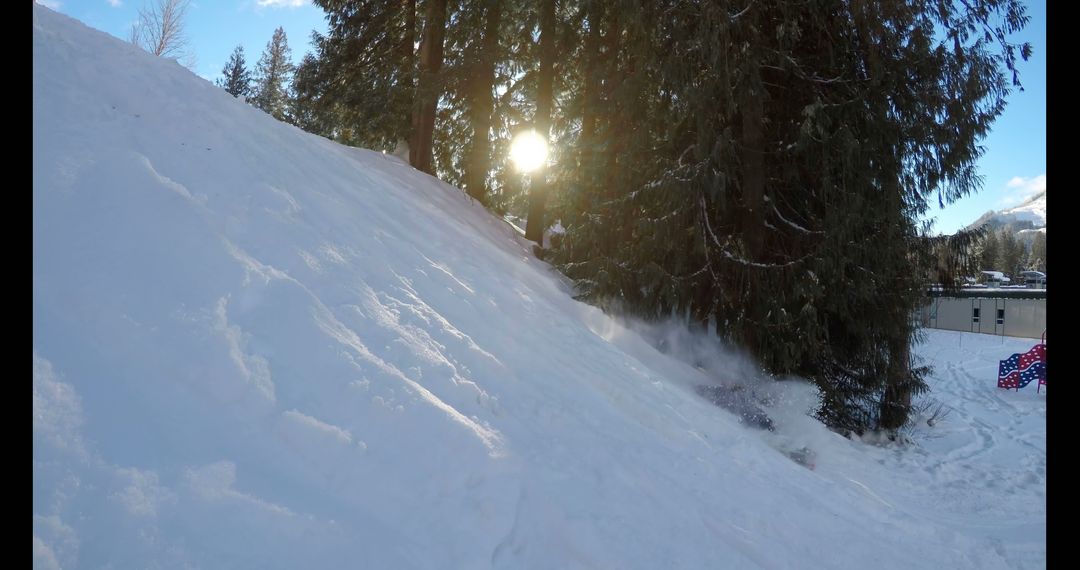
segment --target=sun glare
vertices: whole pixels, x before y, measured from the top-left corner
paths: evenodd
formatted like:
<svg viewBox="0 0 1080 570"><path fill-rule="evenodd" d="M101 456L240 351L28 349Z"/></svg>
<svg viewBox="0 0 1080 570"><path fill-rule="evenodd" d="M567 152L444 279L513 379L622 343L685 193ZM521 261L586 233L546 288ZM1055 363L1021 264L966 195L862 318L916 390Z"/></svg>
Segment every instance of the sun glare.
<svg viewBox="0 0 1080 570"><path fill-rule="evenodd" d="M534 171L544 165L547 158L548 148L545 140L533 130L529 130L517 134L511 144L510 156L519 171L526 172Z"/></svg>

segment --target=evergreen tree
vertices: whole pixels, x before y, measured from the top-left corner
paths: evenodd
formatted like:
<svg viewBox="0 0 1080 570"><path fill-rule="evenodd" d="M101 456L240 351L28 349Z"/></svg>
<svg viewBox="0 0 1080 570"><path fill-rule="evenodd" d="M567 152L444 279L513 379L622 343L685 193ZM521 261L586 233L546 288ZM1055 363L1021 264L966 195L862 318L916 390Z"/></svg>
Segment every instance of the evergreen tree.
<svg viewBox="0 0 1080 570"><path fill-rule="evenodd" d="M999 263L1000 255L1000 247L997 232L990 232L987 233L981 244L979 254L981 269L989 271L995 270Z"/></svg>
<svg viewBox="0 0 1080 570"><path fill-rule="evenodd" d="M288 116L289 122L308 132L331 138L335 136L335 115L327 110L321 103L325 89L319 84L318 61L312 54L308 53L302 58L301 62L296 68L293 75L292 91L293 97L289 99Z"/></svg>
<svg viewBox="0 0 1080 570"><path fill-rule="evenodd" d="M974 164L981 151L977 143L1003 108L1017 54L1026 58L1030 47L1010 45L1005 38L1026 23L1023 5L1011 0L956 3L898 2L754 3L735 8L724 3L619 5L602 17L596 68L599 101L584 171L576 202L586 210L571 226L555 259L578 283L583 296L612 308L657 317L674 314L702 326L713 321L724 337L750 350L769 373L808 375L823 389L822 418L835 427L896 429L906 421L911 396L926 388L911 355L912 311L922 301L926 284L915 262L925 241L917 220L935 202L941 205L978 190Z"/></svg>
<svg viewBox="0 0 1080 570"><path fill-rule="evenodd" d="M222 70L223 78L219 78L216 83L218 86L223 88L229 93L235 97L247 97L251 91L251 75L246 65L242 46L238 45L234 50Z"/></svg>
<svg viewBox="0 0 1080 570"><path fill-rule="evenodd" d="M1015 278L1018 274L1021 264L1023 247L1014 234L1008 227L1001 229L999 236L999 256L997 265L1003 273L1011 277Z"/></svg>
<svg viewBox="0 0 1080 570"><path fill-rule="evenodd" d="M410 147L410 157L412 165L417 169L431 174L435 173L433 144L438 103L442 92L440 73L443 63L444 40L446 31L447 11L447 0L426 0L423 35L420 43L419 66L416 94L413 107Z"/></svg>
<svg viewBox="0 0 1080 570"><path fill-rule="evenodd" d="M496 77L496 65L499 54L499 40L504 0L489 0L475 3L478 7L483 7L483 36L472 51L473 69L469 79L469 113L472 133L471 140L471 148L465 171L465 188L469 195L483 203L487 201L488 176L491 169L491 146L490 133L495 103L494 96ZM463 10L463 17L467 12Z"/></svg>
<svg viewBox="0 0 1080 570"><path fill-rule="evenodd" d="M1028 21L1020 0L745 2L538 0L448 2L444 0L315 0L328 15L328 35L315 37L317 51L295 83L316 121L306 128L329 129L338 140L388 150L407 137L413 166L460 185L492 207L522 213L527 207L520 175L506 168L507 133L530 122L550 133L556 166L545 174L550 205L568 231L551 258L575 281L581 297L609 309L657 319L674 316L747 349L769 375L806 375L822 389L819 417L835 428L894 430L906 421L912 395L926 389L923 370L912 357L913 311L923 300L928 278L953 284L948 275L981 261L997 263L997 239L971 231L944 241L929 237L919 221L928 211L979 190L975 162L982 152L978 144L1018 83L1015 63L1031 50L1007 40ZM422 28L419 55L412 47Z"/></svg>
<svg viewBox="0 0 1080 570"><path fill-rule="evenodd" d="M1037 232L1034 237L1031 249L1029 267L1034 270L1046 272L1046 236L1045 232Z"/></svg>
<svg viewBox="0 0 1080 570"><path fill-rule="evenodd" d="M412 117L415 99L418 62L414 43L417 38L417 0L386 1L380 0L314 0L314 4L325 11L328 25L327 35L313 34L314 61L297 84L298 94L315 105L312 111L334 126L334 138L344 143L380 150L393 150L401 140L412 140Z"/></svg>
<svg viewBox="0 0 1080 570"><path fill-rule="evenodd" d="M289 89L293 67L291 60L291 52L287 42L286 34L283 28L279 27L275 31L260 59L256 69L254 103L260 109L280 120L286 120L290 96Z"/></svg>
<svg viewBox="0 0 1080 570"><path fill-rule="evenodd" d="M964 230L948 236L930 236L930 226L928 223L923 232L923 237L917 244L914 263L926 276L926 282L944 287L947 290L956 290L965 284L961 278L977 274L981 269L980 250L981 244L991 232L986 225L970 230Z"/></svg>
<svg viewBox="0 0 1080 570"><path fill-rule="evenodd" d="M536 115L534 121L535 131L547 142L550 136L553 99L554 65L557 52L555 44L556 22L556 0L538 0L540 7L540 46L541 54L538 81ZM543 235L546 225L544 218L545 208L548 195L548 175L544 167L531 174L530 185L530 203L525 237L543 246Z"/></svg>

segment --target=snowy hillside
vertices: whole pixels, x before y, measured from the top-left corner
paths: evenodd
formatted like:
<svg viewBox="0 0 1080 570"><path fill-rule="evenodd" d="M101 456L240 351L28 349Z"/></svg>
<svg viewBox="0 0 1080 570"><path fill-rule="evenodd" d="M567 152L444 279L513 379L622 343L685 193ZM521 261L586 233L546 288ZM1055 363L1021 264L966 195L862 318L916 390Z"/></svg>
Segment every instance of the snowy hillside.
<svg viewBox="0 0 1080 570"><path fill-rule="evenodd" d="M967 228L973 228L988 222L995 227L1026 222L1030 222L1034 228L1046 232L1046 192L1043 191L1016 207L996 212L987 212ZM1034 230L1028 229L1020 232L1030 232Z"/></svg>
<svg viewBox="0 0 1080 570"><path fill-rule="evenodd" d="M1046 226L1046 195L1045 191L1028 200L1016 207L1001 212L1000 214L1005 220L1027 221L1031 221L1035 227L1042 227Z"/></svg>
<svg viewBox="0 0 1080 570"><path fill-rule="evenodd" d="M933 384L956 410L935 428L918 430L915 448L874 447L833 434L806 416L813 394L798 381L773 389L777 434L755 430L695 394L693 387L723 374L750 377L737 356L712 357L701 370L672 357L698 346L682 337L663 355L635 331L572 299L566 280L531 255L526 241L459 191L380 153L343 147L274 120L182 68L35 4L33 24L33 543L35 568L875 568L1039 568L1045 566L1045 395L994 389L995 359L1029 348L1032 341L954 334L933 335L921 351L940 367ZM813 471L777 450L805 446L817 451Z"/></svg>

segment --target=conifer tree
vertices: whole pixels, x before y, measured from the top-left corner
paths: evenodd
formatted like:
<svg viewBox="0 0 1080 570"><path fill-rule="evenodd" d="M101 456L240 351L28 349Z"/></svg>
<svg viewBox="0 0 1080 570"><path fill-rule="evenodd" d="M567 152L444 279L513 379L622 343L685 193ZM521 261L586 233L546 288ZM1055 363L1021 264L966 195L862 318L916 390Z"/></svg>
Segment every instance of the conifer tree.
<svg viewBox="0 0 1080 570"><path fill-rule="evenodd" d="M304 78L297 85L300 94L313 103L316 112L334 124L334 138L342 142L378 150L392 151L402 140L411 141L418 61L414 43L419 38L417 0L386 1L382 0L314 0L314 4L326 11L327 35L313 33L314 63Z"/></svg>
<svg viewBox="0 0 1080 570"><path fill-rule="evenodd" d="M447 0L427 0L425 4L424 29L419 50L419 64L416 94L413 104L412 125L410 144L410 161L415 168L424 172L435 173L433 145L437 107L442 92L440 74L443 63L444 40L446 32L447 12Z"/></svg>
<svg viewBox="0 0 1080 570"><path fill-rule="evenodd" d="M336 118L334 113L320 105L323 97L323 86L319 84L318 67L318 60L309 52L302 58L301 62L294 71L292 86L292 96L289 101L288 114L289 122L308 132L332 138L336 135Z"/></svg>
<svg viewBox="0 0 1080 570"><path fill-rule="evenodd" d="M1036 232L1032 244L1030 256L1031 262L1031 269L1044 272L1046 271L1046 236L1045 232Z"/></svg>
<svg viewBox="0 0 1080 570"><path fill-rule="evenodd" d="M229 93L235 97L247 97L251 92L251 74L246 66L243 50L243 47L238 45L234 50L225 65L222 71L223 77L217 80L217 85L223 88Z"/></svg>
<svg viewBox="0 0 1080 570"><path fill-rule="evenodd" d="M555 44L556 22L556 0L538 0L540 7L540 67L538 77L536 112L534 123L535 130L544 141L548 142L551 132L551 120L553 101L554 66L557 53ZM530 185L530 195L528 217L525 237L543 246L543 233L546 228L545 217L545 208L548 196L548 173L544 167L531 174Z"/></svg>
<svg viewBox="0 0 1080 570"><path fill-rule="evenodd" d="M1011 0L971 2L903 3L856 2L739 4L662 2L620 10L604 19L598 68L601 104L589 167L602 175L576 188L586 212L569 231L555 259L576 280L584 297L645 316L675 315L699 326L712 322L723 337L750 350L769 374L805 374L822 387L823 401L819 415L833 427L895 429L906 420L911 396L926 388L909 348L916 334L910 316L924 295L926 282L914 261L924 241L917 220L934 203L945 204L979 189L973 166L981 151L977 143L1003 108L1017 56L1026 57L1031 48L1009 44L1006 37L1027 22L1022 4Z"/></svg>
<svg viewBox="0 0 1080 570"><path fill-rule="evenodd" d="M447 2L443 0L314 0L328 13L329 32L315 38L316 56L295 84L322 123L340 141L388 150L407 137L412 165L464 187L491 207L525 213L521 176L505 167L508 133L532 121L548 119L555 166L546 175L551 212L568 230L550 258L575 281L580 297L612 310L657 319L674 317L749 350L767 375L801 374L817 383L823 396L818 416L836 429L896 429L907 420L912 396L925 389L924 370L912 356L913 312L923 300L928 279L956 283L947 274L970 269L975 262L997 263L996 238L969 231L952 241L931 239L919 220L930 210L977 191L980 142L1018 84L1017 61L1030 56L1030 46L1010 43L1009 37L1028 22L1020 0L741 2L535 0ZM558 46L558 60L550 57L548 37Z"/></svg>
<svg viewBox="0 0 1080 570"><path fill-rule="evenodd" d="M491 169L491 137L490 133L495 103L494 95L497 60L500 54L499 45L503 11L503 0L489 0L474 3L483 8L483 34L475 49L470 50L474 63L468 80L469 100L469 116L472 134L470 141L471 148L464 173L464 186L469 195L483 203L487 201L489 173ZM468 13L463 10L463 15Z"/></svg>
<svg viewBox="0 0 1080 570"><path fill-rule="evenodd" d="M275 31L256 67L254 102L256 106L279 120L286 120L290 96L289 91L293 69L293 65L291 61L291 51L288 46L286 34L283 28L279 27Z"/></svg>
<svg viewBox="0 0 1080 570"><path fill-rule="evenodd" d="M981 243L979 256L981 269L989 271L995 270L998 265L1000 257L1000 249L997 232L988 232Z"/></svg>
<svg viewBox="0 0 1080 570"><path fill-rule="evenodd" d="M999 270L1012 277L1016 277L1021 264L1021 260L1023 255L1023 247L1014 234L1007 226L1000 231L999 240L1000 246L998 264Z"/></svg>

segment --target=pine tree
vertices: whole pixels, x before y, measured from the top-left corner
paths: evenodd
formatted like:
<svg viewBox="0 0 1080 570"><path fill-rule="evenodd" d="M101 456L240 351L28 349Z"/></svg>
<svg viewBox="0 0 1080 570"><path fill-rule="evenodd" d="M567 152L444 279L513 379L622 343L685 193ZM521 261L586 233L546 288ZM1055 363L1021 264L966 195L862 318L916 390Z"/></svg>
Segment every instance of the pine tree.
<svg viewBox="0 0 1080 570"><path fill-rule="evenodd" d="M998 262L997 265L1007 276L1016 277L1020 268L1023 250L1023 246L1017 239L1014 233L1006 226L1000 232L998 241L1000 245Z"/></svg>
<svg viewBox="0 0 1080 570"><path fill-rule="evenodd" d="M222 71L223 77L217 80L216 84L235 97L247 97L251 92L251 75L249 71L246 67L244 55L242 46L238 45L234 50L225 65Z"/></svg>
<svg viewBox="0 0 1080 570"><path fill-rule="evenodd" d="M555 44L556 22L555 0L538 0L540 7L540 46L541 54L538 81L536 113L534 124L536 132L546 141L550 139L553 99L554 65L557 52ZM530 184L530 201L525 238L543 246L543 232L547 225L544 218L546 201L548 197L548 173L544 167L531 174Z"/></svg>
<svg viewBox="0 0 1080 570"><path fill-rule="evenodd" d="M433 146L437 108L442 91L440 83L440 73L443 63L443 55L447 16L447 0L427 0L424 21L424 30L420 44L419 71L412 117L412 130L410 142L410 156L412 165L420 171L435 174Z"/></svg>
<svg viewBox="0 0 1080 570"><path fill-rule="evenodd" d="M286 120L290 96L289 89L293 67L291 60L291 54L284 29L280 26L275 31L260 59L256 69L254 103L260 109L280 120Z"/></svg>
<svg viewBox="0 0 1080 570"><path fill-rule="evenodd" d="M1031 261L1030 268L1034 270L1046 272L1046 236L1045 232L1036 232L1032 244L1030 257Z"/></svg>
<svg viewBox="0 0 1080 570"><path fill-rule="evenodd" d="M997 238L969 233L952 241L933 240L919 221L933 205L942 206L980 189L974 163L983 151L978 145L1018 84L1016 61L1030 55L1030 47L1007 41L1028 19L1019 0L749 2L523 0L494 4L490 2L315 0L328 13L329 33L315 38L317 53L295 85L319 122L341 141L389 150L408 137L412 165L462 186L494 208L523 213L527 206L520 175L505 167L508 132L548 115L555 166L545 176L553 216L568 230L550 258L576 282L580 296L607 309L652 318L675 317L701 330L712 323L719 337L748 349L768 375L806 375L822 389L821 418L836 429L895 429L907 419L912 396L927 388L910 346L918 334L910 315L923 300L928 279L944 280L978 261L997 262ZM556 62L550 56L548 37L559 47ZM981 239L981 256L972 254L970 245ZM420 54L412 48L421 28Z"/></svg>
<svg viewBox="0 0 1080 570"><path fill-rule="evenodd" d="M467 190L469 177L486 174L485 203L499 214L508 212L522 219L527 218L529 177L515 169L508 158L513 135L522 130L536 127L541 51L539 41L541 22L536 0L499 1L500 29L497 40L485 47L487 19L482 9L488 2L463 3L448 24L444 72L445 97L441 103L435 139L436 166L439 176L451 181L461 181ZM487 100L474 95L485 91L486 76L476 72L480 52L491 52L483 58L494 64L490 90L498 95L491 100L489 142L474 134L484 129L475 120L482 119ZM567 126L557 104L551 106L552 141L549 150L553 164L559 164L564 146L557 137L568 137ZM556 14L556 35L573 37L575 24ZM553 101L566 85L555 79ZM575 49L574 42L558 40L569 51ZM559 2L556 8L572 9L573 2ZM488 145L486 166L481 165L484 144ZM463 152L459 151L462 138L471 141Z"/></svg>
<svg viewBox="0 0 1080 570"><path fill-rule="evenodd" d="M503 0L489 0L475 4L483 7L484 16L483 35L474 49L470 50L474 63L469 81L469 114L472 132L471 145L464 176L465 188L469 195L482 203L486 203L488 191L488 178L491 168L491 144L490 133L495 103L494 96L497 59L499 55L499 40L502 17Z"/></svg>
<svg viewBox="0 0 1080 570"><path fill-rule="evenodd" d="M833 427L895 429L907 419L911 396L927 389L909 348L917 333L910 318L925 293L924 273L916 264L925 240L917 220L934 203L950 202L979 189L973 166L981 151L977 143L1003 108L1017 54L1025 58L1031 48L1009 44L1005 38L1026 23L1023 6L1013 0L989 0L954 4L838 2L729 5L667 2L622 6L604 18L596 73L600 100L590 153L580 161L599 176L587 177L575 190L585 211L554 257L588 299L646 316L676 315L699 326L714 321L723 337L748 349L769 373L808 375L823 389L820 416Z"/></svg>
<svg viewBox="0 0 1080 570"><path fill-rule="evenodd" d="M293 75L292 91L293 95L290 99L287 113L289 122L308 132L331 138L335 137L336 115L321 103L325 89L319 84L318 61L310 52L302 58L301 62L296 68Z"/></svg>
<svg viewBox="0 0 1080 570"><path fill-rule="evenodd" d="M990 271L995 270L999 263L1000 253L1000 247L997 232L988 232L981 244L979 257L982 270Z"/></svg>
<svg viewBox="0 0 1080 570"><path fill-rule="evenodd" d="M327 35L313 34L314 62L297 85L298 94L315 105L313 110L325 122L333 123L334 138L344 143L388 151L394 149L400 141L412 139L412 115L416 96L417 56L413 45L417 35L417 0L386 1L382 0L314 0L314 4L325 11L328 24Z"/></svg>

